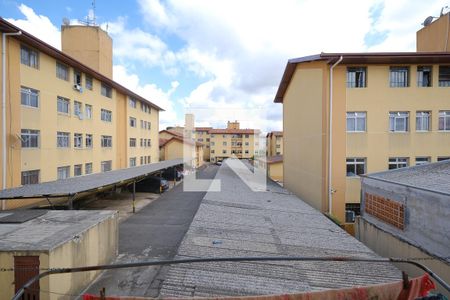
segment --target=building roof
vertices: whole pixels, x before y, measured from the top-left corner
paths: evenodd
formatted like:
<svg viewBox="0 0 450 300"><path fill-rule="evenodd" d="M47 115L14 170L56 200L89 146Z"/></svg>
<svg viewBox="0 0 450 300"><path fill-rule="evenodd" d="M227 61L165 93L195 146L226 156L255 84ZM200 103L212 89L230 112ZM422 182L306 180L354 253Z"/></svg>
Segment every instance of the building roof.
<svg viewBox="0 0 450 300"><path fill-rule="evenodd" d="M266 162L269 164L278 163L283 162L283 155L274 155L276 156L271 156L266 158Z"/></svg>
<svg viewBox="0 0 450 300"><path fill-rule="evenodd" d="M0 17L0 31L5 32L16 32L21 31L23 34L13 37L46 54L79 70L114 88L124 94L146 103L158 111L164 111L163 109L155 104L130 90L104 75L92 69L88 66L75 59L63 52L57 49L34 36Z"/></svg>
<svg viewBox="0 0 450 300"><path fill-rule="evenodd" d="M277 136L283 136L283 131L274 131L267 133L266 137Z"/></svg>
<svg viewBox="0 0 450 300"><path fill-rule="evenodd" d="M253 192L242 180L245 176L237 176L228 165L227 159L214 177L221 181L221 192L207 192L177 252L177 258L272 256L304 256L308 257L327 256L339 256L369 258L380 258L373 251L339 227L321 213L285 189L269 180L263 192ZM312 291L378 284L401 280L401 272L391 264L347 262L232 262L187 264L170 266L161 288L161 297L243 296L285 294L303 291Z"/></svg>
<svg viewBox="0 0 450 300"><path fill-rule="evenodd" d="M182 137L176 135L168 139L160 138L159 141L160 144L159 145L160 148L164 147L165 145L172 141L178 141L182 143L186 143L190 145L194 145L194 142L197 147L198 146L202 146L203 144L199 142L195 142L193 140L185 139Z"/></svg>
<svg viewBox="0 0 450 300"><path fill-rule="evenodd" d="M180 133L176 131L168 129L164 130L162 130L159 132L160 134L165 132L166 133L170 134L170 135L179 137L183 138L183 134Z"/></svg>
<svg viewBox="0 0 450 300"><path fill-rule="evenodd" d="M450 160L447 160L439 162L409 167L392 170L376 173L361 175L364 177L402 185L414 188L450 195Z"/></svg>
<svg viewBox="0 0 450 300"><path fill-rule="evenodd" d="M256 129L213 129L209 130L210 135L211 134L259 134L260 132L260 130Z"/></svg>
<svg viewBox="0 0 450 300"><path fill-rule="evenodd" d="M291 59L289 59L286 66L280 83L275 97L274 102L279 103L283 102L284 95L291 80L297 64L318 61L323 61L329 64L333 64L339 60L342 56L342 60L340 64L358 64L362 65L373 64L412 64L429 63L427 64L438 63L446 64L450 63L450 53L446 52L379 52L377 53L324 53L308 56Z"/></svg>
<svg viewBox="0 0 450 300"><path fill-rule="evenodd" d="M195 131L208 131L214 128L210 127L195 127Z"/></svg>
<svg viewBox="0 0 450 300"><path fill-rule="evenodd" d="M90 228L118 215L116 211L98 210L73 210L69 211L65 210L52 210L50 211L45 211L39 215L31 219L24 222L16 222L8 224L1 224L0 229L0 252L9 251L47 251L55 248L62 244L72 241L76 241L78 236ZM7 218L16 213L22 214L27 212L31 212L34 210L17 210L13 211L4 211L0 212L0 219Z"/></svg>
<svg viewBox="0 0 450 300"><path fill-rule="evenodd" d="M13 199L28 198L51 197L58 197L75 195L79 193L94 191L104 187L123 184L131 181L136 178L142 177L163 169L178 165L183 163L182 159L174 159L150 164L105 172L67 178L68 179L47 182L36 184L25 185L21 187L0 190L0 199Z"/></svg>

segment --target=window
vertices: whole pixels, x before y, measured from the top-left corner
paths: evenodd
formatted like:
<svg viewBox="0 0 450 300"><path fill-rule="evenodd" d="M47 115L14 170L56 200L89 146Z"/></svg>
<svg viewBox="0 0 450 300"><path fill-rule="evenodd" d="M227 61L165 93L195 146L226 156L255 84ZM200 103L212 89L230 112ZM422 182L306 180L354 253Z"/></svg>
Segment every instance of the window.
<svg viewBox="0 0 450 300"><path fill-rule="evenodd" d="M407 67L390 67L390 87L408 87L409 85L409 68Z"/></svg>
<svg viewBox="0 0 450 300"><path fill-rule="evenodd" d="M148 156L148 162L150 165L151 161L151 156Z"/></svg>
<svg viewBox="0 0 450 300"><path fill-rule="evenodd" d="M74 84L80 86L82 86L82 75L80 71L76 70L74 70Z"/></svg>
<svg viewBox="0 0 450 300"><path fill-rule="evenodd" d="M245 154L249 154L249 150L245 150Z"/></svg>
<svg viewBox="0 0 450 300"><path fill-rule="evenodd" d="M69 79L69 67L61 63L57 62L56 63L56 74L57 78L68 81Z"/></svg>
<svg viewBox="0 0 450 300"><path fill-rule="evenodd" d="M101 85L101 95L106 96L104 97L112 98L112 88L109 86L103 83Z"/></svg>
<svg viewBox="0 0 450 300"><path fill-rule="evenodd" d="M149 105L145 103L141 102L141 109L142 111L150 114L151 113L151 109Z"/></svg>
<svg viewBox="0 0 450 300"><path fill-rule="evenodd" d="M439 66L439 86L442 87L446 87L450 86L450 66Z"/></svg>
<svg viewBox="0 0 450 300"><path fill-rule="evenodd" d="M394 169L406 167L408 167L409 163L409 159L407 158L395 157L397 158L389 158L389 170Z"/></svg>
<svg viewBox="0 0 450 300"><path fill-rule="evenodd" d="M206 142L210 142L210 138L206 138Z"/></svg>
<svg viewBox="0 0 450 300"><path fill-rule="evenodd" d="M105 172L113 170L112 169L112 161L110 160L108 161L102 161L101 164L101 172Z"/></svg>
<svg viewBox="0 0 450 300"><path fill-rule="evenodd" d="M227 135L223 134L225 135L222 135L223 138L227 138Z"/></svg>
<svg viewBox="0 0 450 300"><path fill-rule="evenodd" d="M136 108L137 106L137 101L135 99L131 98L129 98L129 106L133 108Z"/></svg>
<svg viewBox="0 0 450 300"><path fill-rule="evenodd" d="M75 133L74 136L74 147L77 148L82 148L83 142L83 138L82 134L78 133Z"/></svg>
<svg viewBox="0 0 450 300"><path fill-rule="evenodd" d="M227 153L227 150L222 150L222 153L225 154Z"/></svg>
<svg viewBox="0 0 450 300"><path fill-rule="evenodd" d="M131 167L135 167L136 165L136 157L133 157L129 159L129 166Z"/></svg>
<svg viewBox="0 0 450 300"><path fill-rule="evenodd" d="M417 85L420 87L431 87L432 85L432 67L430 66L418 66L417 69Z"/></svg>
<svg viewBox="0 0 450 300"><path fill-rule="evenodd" d="M82 174L82 164L77 164L79 165L74 165L74 176L81 176Z"/></svg>
<svg viewBox="0 0 450 300"><path fill-rule="evenodd" d="M68 114L69 114L70 110L70 103L69 99L68 99L58 96L57 99L57 111L61 113Z"/></svg>
<svg viewBox="0 0 450 300"><path fill-rule="evenodd" d="M38 69L39 67L39 56L38 52L27 47L23 45L21 45L21 63L30 67L32 67Z"/></svg>
<svg viewBox="0 0 450 300"><path fill-rule="evenodd" d="M66 148L70 147L70 133L66 132L57 132L57 147L60 148Z"/></svg>
<svg viewBox="0 0 450 300"><path fill-rule="evenodd" d="M102 135L101 138L101 147L108 147L106 148L112 147L112 136L108 136Z"/></svg>
<svg viewBox="0 0 450 300"><path fill-rule="evenodd" d="M22 148L38 148L39 146L39 142L40 132L39 130L23 129L21 131L21 144Z"/></svg>
<svg viewBox="0 0 450 300"><path fill-rule="evenodd" d="M82 115L82 103L77 101L74 101L74 115L79 116L77 117L81 117Z"/></svg>
<svg viewBox="0 0 450 300"><path fill-rule="evenodd" d="M213 150L212 148L211 153L214 154L215 152L214 148Z"/></svg>
<svg viewBox="0 0 450 300"><path fill-rule="evenodd" d="M347 158L346 161L346 176L351 177L352 177L364 174L366 171L366 159L364 158Z"/></svg>
<svg viewBox="0 0 450 300"><path fill-rule="evenodd" d="M390 112L389 115L389 130L392 132L406 132L408 131L409 117L409 112Z"/></svg>
<svg viewBox="0 0 450 300"><path fill-rule="evenodd" d="M151 147L151 139L147 139L147 146L150 147Z"/></svg>
<svg viewBox="0 0 450 300"><path fill-rule="evenodd" d="M86 119L92 119L92 111L93 113L92 106L87 104L85 106L85 115Z"/></svg>
<svg viewBox="0 0 450 300"><path fill-rule="evenodd" d="M350 67L348 68L347 69L347 87L350 88L362 88L366 87L366 67Z"/></svg>
<svg viewBox="0 0 450 300"><path fill-rule="evenodd" d="M147 122L147 129L150 130L151 130L151 122Z"/></svg>
<svg viewBox="0 0 450 300"><path fill-rule="evenodd" d="M425 164L430 163L431 159L430 157L416 157L415 160L416 161L416 165L421 165Z"/></svg>
<svg viewBox="0 0 450 300"><path fill-rule="evenodd" d="M249 138L249 134L247 134L246 133L245 138Z"/></svg>
<svg viewBox="0 0 450 300"><path fill-rule="evenodd" d="M129 118L129 123L131 127L136 127L136 118L130 117Z"/></svg>
<svg viewBox="0 0 450 300"><path fill-rule="evenodd" d="M227 146L227 142L225 140L223 143L223 146Z"/></svg>
<svg viewBox="0 0 450 300"><path fill-rule="evenodd" d="M416 112L416 131L430 131L430 123L431 117L430 119L431 113L432 112L426 111L420 111Z"/></svg>
<svg viewBox="0 0 450 300"><path fill-rule="evenodd" d="M92 77L91 77L87 75L85 77L85 85L86 89L92 90L93 88L93 81Z"/></svg>
<svg viewBox="0 0 450 300"><path fill-rule="evenodd" d="M215 146L215 142L211 142L211 146Z"/></svg>
<svg viewBox="0 0 450 300"><path fill-rule="evenodd" d="M140 142L140 147L143 147L143 139L141 137Z"/></svg>
<svg viewBox="0 0 450 300"><path fill-rule="evenodd" d="M112 122L112 112L108 110L104 109L101 109L101 120L108 122Z"/></svg>
<svg viewBox="0 0 450 300"><path fill-rule="evenodd" d="M39 180L40 170L31 170L29 171L25 171L21 172L21 185L36 184L40 183L39 182Z"/></svg>
<svg viewBox="0 0 450 300"><path fill-rule="evenodd" d="M86 134L85 144L86 148L92 148L93 146L93 135L91 134Z"/></svg>
<svg viewBox="0 0 450 300"><path fill-rule="evenodd" d="M366 112L347 112L346 123L347 121L347 132L365 132L366 130Z"/></svg>
<svg viewBox="0 0 450 300"><path fill-rule="evenodd" d="M62 167L58 167L57 170L57 179L60 180L65 179L70 177L70 166L66 166Z"/></svg>
<svg viewBox="0 0 450 300"><path fill-rule="evenodd" d="M140 120L141 128L142 130L144 127L144 121L142 120Z"/></svg>
<svg viewBox="0 0 450 300"><path fill-rule="evenodd" d="M87 175L92 173L93 171L93 164L91 163L86 163L85 166L85 174Z"/></svg>
<svg viewBox="0 0 450 300"><path fill-rule="evenodd" d="M129 143L130 147L136 147L136 138L130 138L130 139Z"/></svg>
<svg viewBox="0 0 450 300"><path fill-rule="evenodd" d="M144 164L144 160L142 159L144 159L142 155L140 158L140 165L143 165Z"/></svg>
<svg viewBox="0 0 450 300"><path fill-rule="evenodd" d="M437 160L438 162L448 160L450 160L450 156L448 157L438 157Z"/></svg>
<svg viewBox="0 0 450 300"><path fill-rule="evenodd" d="M444 131L450 131L450 111L439 111L439 130Z"/></svg>
<svg viewBox="0 0 450 300"><path fill-rule="evenodd" d="M25 106L35 107L38 108L39 106L39 92L40 91L25 87L21 87L21 104Z"/></svg>

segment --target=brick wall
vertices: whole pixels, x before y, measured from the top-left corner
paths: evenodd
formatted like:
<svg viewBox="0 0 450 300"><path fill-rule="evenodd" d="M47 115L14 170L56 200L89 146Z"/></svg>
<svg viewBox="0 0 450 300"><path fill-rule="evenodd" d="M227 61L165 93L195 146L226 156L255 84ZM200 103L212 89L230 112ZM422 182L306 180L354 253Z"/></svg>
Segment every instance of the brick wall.
<svg viewBox="0 0 450 300"><path fill-rule="evenodd" d="M381 220L402 230L404 229L404 205L402 204L384 197L367 193L365 193L365 212L372 215L377 218Z"/></svg>

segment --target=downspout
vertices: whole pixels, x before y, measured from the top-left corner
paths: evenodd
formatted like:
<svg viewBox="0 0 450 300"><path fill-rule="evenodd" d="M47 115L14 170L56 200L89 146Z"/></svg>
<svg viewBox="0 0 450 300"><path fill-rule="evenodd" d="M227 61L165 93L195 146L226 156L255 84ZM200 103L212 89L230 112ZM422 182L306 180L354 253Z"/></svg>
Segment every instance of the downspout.
<svg viewBox="0 0 450 300"><path fill-rule="evenodd" d="M7 168L6 163L6 148L7 150L6 143L6 36L10 36L21 35L22 33L21 31L13 33L2 33L2 190L6 189L6 172ZM2 204L1 206L2 210L6 210L6 201L2 199Z"/></svg>
<svg viewBox="0 0 450 300"><path fill-rule="evenodd" d="M333 70L343 59L342 54L337 61L330 67L330 71L329 104L329 142L328 140L329 145L328 154L329 152L328 163L328 211L329 215L332 215L332 194L335 192L332 188L332 149L333 151L332 143L332 139L333 133L332 129L333 113Z"/></svg>

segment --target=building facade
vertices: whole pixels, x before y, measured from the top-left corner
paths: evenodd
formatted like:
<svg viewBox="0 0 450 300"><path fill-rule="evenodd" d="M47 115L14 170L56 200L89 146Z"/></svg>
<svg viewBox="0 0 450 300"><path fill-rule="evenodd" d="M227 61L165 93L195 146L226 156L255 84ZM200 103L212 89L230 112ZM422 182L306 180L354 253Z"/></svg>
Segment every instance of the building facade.
<svg viewBox="0 0 450 300"><path fill-rule="evenodd" d="M284 153L284 183L286 187L321 211L330 213L345 223L345 210L360 211L360 181L358 175L448 159L450 154L450 52L409 52L404 53L342 53L313 55L289 60L275 98L275 102L283 103Z"/></svg>
<svg viewBox="0 0 450 300"><path fill-rule="evenodd" d="M6 36L6 47L5 62L6 75L3 79L6 106L4 123L7 142L0 145L6 153L6 161L2 163L2 171L1 178L6 180L4 188L8 188L123 168L159 161L158 139L159 107L110 79L111 75L101 73L102 67L96 71L91 64L73 58L22 30L20 35ZM0 28L2 33L19 32L20 29L0 18ZM77 26L78 36L93 31L102 31L96 26ZM78 53L89 50L82 48L95 45L95 41L78 44ZM63 35L67 30L62 30L63 41L68 39Z"/></svg>
<svg viewBox="0 0 450 300"><path fill-rule="evenodd" d="M281 131L271 131L273 132L269 132L266 136L266 140L267 156L271 157L272 156L283 155L283 132Z"/></svg>
<svg viewBox="0 0 450 300"><path fill-rule="evenodd" d="M191 158L190 165L196 169L204 164L203 156L203 144L187 138L183 136L183 134L179 131L183 132L183 129L180 130L164 130L160 131L159 136L160 160L184 159L185 151L187 151L191 153Z"/></svg>

